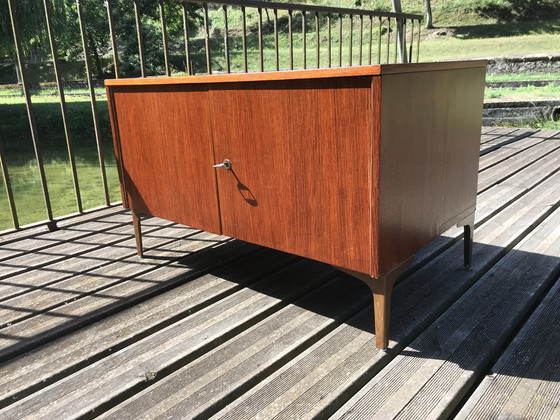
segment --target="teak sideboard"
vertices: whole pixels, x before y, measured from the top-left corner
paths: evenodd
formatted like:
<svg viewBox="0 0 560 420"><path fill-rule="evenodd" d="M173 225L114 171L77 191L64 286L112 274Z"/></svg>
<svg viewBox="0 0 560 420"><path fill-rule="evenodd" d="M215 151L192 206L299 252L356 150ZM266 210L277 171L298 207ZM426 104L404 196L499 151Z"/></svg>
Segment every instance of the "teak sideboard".
<svg viewBox="0 0 560 420"><path fill-rule="evenodd" d="M465 265L470 265L477 184L478 160L486 61L386 65L263 73L106 80L112 130L121 180L124 207L132 210L139 255L142 254L140 217L154 216L328 263L365 281L372 290L374 302L376 346L384 349L388 346L391 292L395 279L406 267L414 253L452 225L465 226Z"/></svg>

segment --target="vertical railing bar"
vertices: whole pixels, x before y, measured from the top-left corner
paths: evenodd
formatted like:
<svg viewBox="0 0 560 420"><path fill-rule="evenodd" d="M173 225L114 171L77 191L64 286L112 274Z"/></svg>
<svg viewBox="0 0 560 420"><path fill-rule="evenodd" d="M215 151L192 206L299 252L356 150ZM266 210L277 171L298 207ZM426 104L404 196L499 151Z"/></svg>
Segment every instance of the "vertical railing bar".
<svg viewBox="0 0 560 420"><path fill-rule="evenodd" d="M332 43L331 24L331 15L327 14L328 37L328 68L332 67Z"/></svg>
<svg viewBox="0 0 560 420"><path fill-rule="evenodd" d="M113 17L112 8L112 0L105 0L105 5L107 9L107 13L109 26L113 59L115 78L119 79L119 69L118 54L118 50L117 41L115 33Z"/></svg>
<svg viewBox="0 0 560 420"><path fill-rule="evenodd" d="M13 224L15 229L19 229L19 222L17 214L17 211L13 194L5 153L3 145L3 141L0 136L0 166L2 170L3 177L4 183L6 190L8 201L10 207Z"/></svg>
<svg viewBox="0 0 560 420"><path fill-rule="evenodd" d="M32 106L31 97L27 80L27 74L24 62L24 58L23 49L21 43L20 35L15 16L13 4L13 0L8 0L9 13L12 26L13 35L16 51L17 60L21 78L22 86L25 97L28 120L30 127L33 145L38 168L47 215L49 222L53 223L53 215L43 162L43 158L40 146L36 121ZM56 228L51 223L50 228Z"/></svg>
<svg viewBox="0 0 560 420"><path fill-rule="evenodd" d="M363 45L363 15L360 15L360 35L359 58L359 63L360 67L362 65Z"/></svg>
<svg viewBox="0 0 560 420"><path fill-rule="evenodd" d="M421 27L421 22L422 21L418 20L419 24L418 25L418 39L416 53L416 62L419 62L419 55L420 45Z"/></svg>
<svg viewBox="0 0 560 420"><path fill-rule="evenodd" d="M349 51L349 65L352 66L353 62L353 16L351 13L350 18L350 32Z"/></svg>
<svg viewBox="0 0 560 420"><path fill-rule="evenodd" d="M102 179L103 186L106 205L110 205L110 200L103 151L100 136L100 127L97 107L95 94L91 71L91 66L88 46L83 16L82 6L80 0L76 0L78 18L83 47L84 59L87 80L89 91L95 139L97 148L100 171Z"/></svg>
<svg viewBox="0 0 560 420"><path fill-rule="evenodd" d="M247 73L248 71L248 66L247 45L247 37L246 16L246 11L245 7L241 7L242 15L242 30L243 34L242 38L243 56L244 68L244 72Z"/></svg>
<svg viewBox="0 0 560 420"><path fill-rule="evenodd" d="M379 18L378 39L378 57L377 64L381 64L381 54L382 34L382 19L380 16Z"/></svg>
<svg viewBox="0 0 560 420"><path fill-rule="evenodd" d="M342 43L343 27L343 23L342 14L339 14L339 67L342 67L342 47L343 41Z"/></svg>
<svg viewBox="0 0 560 420"><path fill-rule="evenodd" d="M390 53L390 31L391 25L390 18L387 18L387 47L386 62L389 63Z"/></svg>
<svg viewBox="0 0 560 420"><path fill-rule="evenodd" d="M398 61L398 47L399 41L398 43L399 35L399 29L398 31L399 26L400 26L397 18L395 18L396 22L395 23L395 35L394 58L394 63L397 63Z"/></svg>
<svg viewBox="0 0 560 420"><path fill-rule="evenodd" d="M231 72L230 67L230 60L229 41L229 37L228 33L229 29L228 24L228 20L227 5L223 4L225 5L222 5L224 20L224 49L226 68L226 73L230 73Z"/></svg>
<svg viewBox="0 0 560 420"><path fill-rule="evenodd" d="M264 72L264 67L263 46L263 42L262 21L262 8L258 8L258 36L259 58L259 66L260 72Z"/></svg>
<svg viewBox="0 0 560 420"><path fill-rule="evenodd" d="M280 68L279 61L279 49L278 28L278 9L273 9L274 17L274 27L275 47L275 62L277 72Z"/></svg>
<svg viewBox="0 0 560 420"><path fill-rule="evenodd" d="M307 54L306 43L306 29L307 23L306 12L302 11L302 34L303 54L303 68L306 69Z"/></svg>
<svg viewBox="0 0 560 420"><path fill-rule="evenodd" d="M72 139L69 128L68 121L68 116L63 84L61 76L57 44L54 36L52 24L52 6L49 0L43 0L47 30L56 84L58 89L60 106L64 132L71 171L74 187L78 212L83 212L83 207L76 164L75 154Z"/></svg>
<svg viewBox="0 0 560 420"><path fill-rule="evenodd" d="M171 76L171 71L169 59L168 36L167 35L166 20L164 6L164 0L159 0L160 20L162 32L162 39L164 55L164 58L166 73L167 76Z"/></svg>
<svg viewBox="0 0 560 420"><path fill-rule="evenodd" d="M294 66L293 65L293 15L292 9L288 10L288 17L289 37L289 44L290 64L290 70L293 70Z"/></svg>
<svg viewBox="0 0 560 420"><path fill-rule="evenodd" d="M414 21L415 20L411 19L411 29L410 44L409 49L408 62L411 63L412 63L413 46L414 42Z"/></svg>
<svg viewBox="0 0 560 420"><path fill-rule="evenodd" d="M182 3L183 23L184 32L185 52L185 56L186 64L185 68L188 75L192 75L194 73L191 67L190 50L190 39L188 31L188 16L187 7L186 3Z"/></svg>
<svg viewBox="0 0 560 420"><path fill-rule="evenodd" d="M320 37L319 20L319 16L318 12L315 12L315 20L316 40L316 67L320 69Z"/></svg>
<svg viewBox="0 0 560 420"><path fill-rule="evenodd" d="M407 20L403 19L402 29L401 38L401 62L403 63L407 63L408 61L407 57L406 44L406 40Z"/></svg>
<svg viewBox="0 0 560 420"><path fill-rule="evenodd" d="M370 24L369 41L368 46L369 44L368 51L368 55L369 59L368 60L368 64L370 65L372 64L372 60L373 36L373 16L370 16Z"/></svg>
<svg viewBox="0 0 560 420"><path fill-rule="evenodd" d="M138 4L138 0L133 0L134 6L135 17L137 38L138 42L139 55L140 63L141 77L146 77L145 62L145 53L143 41L141 22L141 18Z"/></svg>
<svg viewBox="0 0 560 420"><path fill-rule="evenodd" d="M210 45L209 23L208 12L208 4L203 4L204 13L203 17L205 32L205 47L206 53L207 73L212 74L211 56Z"/></svg>

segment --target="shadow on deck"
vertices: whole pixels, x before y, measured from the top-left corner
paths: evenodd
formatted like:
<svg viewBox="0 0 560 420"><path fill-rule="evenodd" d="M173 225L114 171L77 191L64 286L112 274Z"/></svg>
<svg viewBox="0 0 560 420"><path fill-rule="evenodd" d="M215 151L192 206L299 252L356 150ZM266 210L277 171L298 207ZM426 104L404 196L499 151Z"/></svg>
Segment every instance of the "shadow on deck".
<svg viewBox="0 0 560 420"><path fill-rule="evenodd" d="M512 416L522 418L558 418L560 385L560 216L560 132L485 128L482 137L473 267L469 272L462 268L462 229L452 229L421 250L393 292L391 340L388 351L375 349L370 289L359 281L334 270L330 266L153 218L144 222L145 259L137 258L129 213L114 208L99 213L96 218L69 225L56 232L0 237L0 418L104 417L109 418L290 418L462 418Z"/></svg>

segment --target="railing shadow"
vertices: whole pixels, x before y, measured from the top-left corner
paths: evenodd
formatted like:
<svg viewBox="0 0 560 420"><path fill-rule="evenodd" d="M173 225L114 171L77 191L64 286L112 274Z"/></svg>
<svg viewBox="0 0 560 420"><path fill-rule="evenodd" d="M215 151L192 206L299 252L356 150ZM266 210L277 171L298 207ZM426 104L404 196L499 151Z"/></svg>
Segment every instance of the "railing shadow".
<svg viewBox="0 0 560 420"><path fill-rule="evenodd" d="M402 354L423 358L446 357L453 361L453 353L457 350L451 348L446 334L470 334L470 338L463 342L461 354L470 346L473 355L496 352L509 340L543 294L557 279L560 268L560 257L507 249L475 242L473 271L464 271L460 256L462 244L458 243L423 267L403 279L395 287L393 302L391 339L395 340L394 349ZM81 300L88 297L107 301L96 309L73 315L60 311L60 306L41 313L26 310L25 303L18 308L3 303L0 308L48 318L66 318L65 322L32 335L24 337L15 333L17 323L8 328L14 332L8 334L5 328L0 329L0 337L4 343L0 358L7 360L33 348L124 310L209 273L233 286L232 293L247 288L257 293L278 299L282 306L293 304L335 321L333 325L346 325L369 334L373 333L373 314L369 289L361 282L337 271L327 265L304 259L288 262L284 253L264 249L268 267L279 267L273 273L254 271L264 269L258 263L246 257L247 253L263 249L240 241L232 241L221 245L203 249L183 257L172 258L152 256L147 264L172 261L176 264L189 269L185 274L161 280L156 269L132 278L106 272L107 279L122 284L145 284L140 291L125 296L114 294L107 288L91 293L82 293ZM462 331L462 324L474 316L491 317L468 332ZM57 290L56 285L44 288L46 293L60 292L69 293L68 289ZM218 304L223 296L208 296L210 304ZM487 350L481 349L481 340L493 341ZM456 265L449 267L450 254L456 255ZM195 313L207 304L194 308L186 308L189 314ZM501 262L494 266L505 254L509 263ZM500 328L505 323L515 326L508 329ZM372 334L372 351L377 351L374 347ZM408 344L410 350L402 350Z"/></svg>

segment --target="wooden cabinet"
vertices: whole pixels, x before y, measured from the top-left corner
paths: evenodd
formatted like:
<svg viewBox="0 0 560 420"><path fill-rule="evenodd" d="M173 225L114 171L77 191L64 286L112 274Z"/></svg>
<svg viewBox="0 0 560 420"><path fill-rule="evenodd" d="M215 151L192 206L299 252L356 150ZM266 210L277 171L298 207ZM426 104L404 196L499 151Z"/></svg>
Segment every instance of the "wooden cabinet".
<svg viewBox="0 0 560 420"><path fill-rule="evenodd" d="M374 293L377 346L387 347L390 297L393 282L416 251L453 224L466 225L466 262L469 258L476 189L485 68L484 61L392 65L266 73L120 80L106 80L114 139L121 177L124 207L132 209L141 253L139 216L152 215L332 264L367 282ZM229 166L212 167L227 160Z"/></svg>

